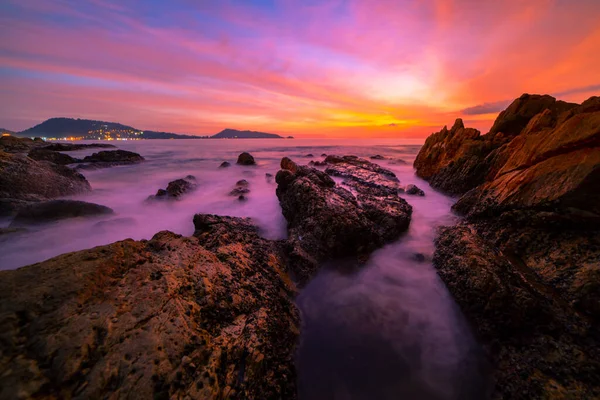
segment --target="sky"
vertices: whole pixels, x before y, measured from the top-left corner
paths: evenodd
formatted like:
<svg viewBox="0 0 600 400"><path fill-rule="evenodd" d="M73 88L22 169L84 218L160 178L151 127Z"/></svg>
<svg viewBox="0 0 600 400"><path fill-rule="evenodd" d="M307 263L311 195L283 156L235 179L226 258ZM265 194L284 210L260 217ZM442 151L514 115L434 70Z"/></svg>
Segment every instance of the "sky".
<svg viewBox="0 0 600 400"><path fill-rule="evenodd" d="M523 93L550 94L564 100L580 102L600 91L600 0L169 0L1 0L0 5L0 127L20 131L51 117L89 118L122 123L141 129L205 135L227 128L259 130L303 137L424 137L462 116L466 125L487 132L498 112Z"/></svg>

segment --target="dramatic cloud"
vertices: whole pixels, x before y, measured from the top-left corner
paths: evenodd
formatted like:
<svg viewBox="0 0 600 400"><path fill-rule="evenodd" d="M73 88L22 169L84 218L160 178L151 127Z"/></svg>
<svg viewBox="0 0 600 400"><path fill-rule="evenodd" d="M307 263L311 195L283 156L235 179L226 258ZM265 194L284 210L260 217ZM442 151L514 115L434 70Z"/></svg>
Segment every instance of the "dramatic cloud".
<svg viewBox="0 0 600 400"><path fill-rule="evenodd" d="M134 0L5 0L0 6L0 22L4 28L0 41L0 83L4 91L0 101L0 126L19 131L52 116L69 116L117 121L145 129L155 129L200 134L212 133L224 127L265 130L304 136L424 136L463 115L475 126L485 132L500 109L523 93L551 93L570 101L581 101L599 90L600 4L597 0L533 0L529 1L415 0L312 0L206 1L176 0L169 2Z"/></svg>

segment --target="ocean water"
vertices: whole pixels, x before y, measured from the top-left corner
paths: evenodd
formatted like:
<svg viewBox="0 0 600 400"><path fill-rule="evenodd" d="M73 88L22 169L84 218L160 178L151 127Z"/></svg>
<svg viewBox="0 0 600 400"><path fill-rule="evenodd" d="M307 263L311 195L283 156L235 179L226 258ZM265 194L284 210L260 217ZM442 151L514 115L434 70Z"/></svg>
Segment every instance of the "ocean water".
<svg viewBox="0 0 600 400"><path fill-rule="evenodd" d="M402 184L415 183L427 193L425 197L405 196L414 209L410 230L397 241L375 252L364 267L357 269L340 262L326 265L300 293L297 302L302 314L303 327L297 353L299 393L301 399L481 399L487 397L488 382L485 362L461 314L431 265L435 227L455 222L450 210L453 199L436 192L414 175L412 163L423 141L391 140L344 140L262 139L258 140L159 140L116 142L117 148L137 152L146 158L145 163L82 172L92 184L93 192L71 198L109 206L116 212L114 216L60 221L13 237L0 237L0 269L12 269L38 262L63 253L84 249L128 238L147 240L162 229L190 236L194 230L192 218L195 213L209 213L253 218L265 237L275 239L286 238L286 225L276 196L274 179L267 179L266 174L276 175L281 157L286 156L301 164L324 159L320 154L355 155L367 158L378 153L388 159L374 161L395 172ZM199 189L175 202L144 202L147 198L172 180L194 174ZM246 202L228 194L242 178L250 183ZM242 151L251 152L258 166L239 166L234 163ZM98 149L69 152L73 157L83 157ZM224 160L233 164L228 168L218 168ZM10 220L0 220L0 227L8 226Z"/></svg>

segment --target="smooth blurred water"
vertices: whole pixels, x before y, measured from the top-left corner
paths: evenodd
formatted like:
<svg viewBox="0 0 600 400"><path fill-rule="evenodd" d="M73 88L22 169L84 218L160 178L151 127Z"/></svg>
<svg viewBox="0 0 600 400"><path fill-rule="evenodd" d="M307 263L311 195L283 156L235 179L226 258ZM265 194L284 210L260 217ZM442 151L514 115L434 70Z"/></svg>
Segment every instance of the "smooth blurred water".
<svg viewBox="0 0 600 400"><path fill-rule="evenodd" d="M415 209L409 231L399 240L374 253L367 264L359 268L339 262L328 265L302 290L297 300L303 323L297 355L299 394L301 399L486 399L487 377L484 362L462 316L431 265L435 227L454 222L450 209L453 200L432 190L427 183L415 177L412 163L421 145L420 141L384 140L262 140L159 140L116 142L118 148L138 152L146 158L146 163L83 172L93 187L93 192L73 198L104 205L114 209L117 215L110 217L68 220L37 228L17 236L0 237L0 269L11 269L43 260L63 253L98 246L127 238L148 239L162 229L186 235L193 233L192 216L197 213L252 217L266 238L278 239L286 237L286 225L275 193L276 183L266 179L265 173L276 174L282 157L286 156L301 164L323 159L321 153L367 157L379 154L389 159L374 161L394 171L403 184L414 183L426 191L426 197L404 196ZM197 178L198 190L184 197L181 201L148 203L144 200L171 181L190 174ZM244 203L228 194L240 179L248 179L250 191ZM234 163L241 151L248 151L255 157L258 166L239 166ZM84 157L97 149L68 153L75 157ZM218 168L222 160L232 163L231 168ZM425 261L417 261L416 252L424 256ZM98 221L111 221L98 227Z"/></svg>

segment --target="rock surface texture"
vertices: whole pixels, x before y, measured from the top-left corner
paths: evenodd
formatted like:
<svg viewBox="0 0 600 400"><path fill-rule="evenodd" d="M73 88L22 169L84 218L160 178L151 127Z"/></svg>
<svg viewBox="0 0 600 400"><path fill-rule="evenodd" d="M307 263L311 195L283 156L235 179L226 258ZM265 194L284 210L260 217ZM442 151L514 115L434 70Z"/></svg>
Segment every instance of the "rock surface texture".
<svg viewBox="0 0 600 400"><path fill-rule="evenodd" d="M362 260L375 249L399 237L409 226L412 209L408 203L398 196L399 182L393 173L365 160L350 156L342 157L328 156L327 163L333 165L324 172L305 166L299 166L288 158L282 158L281 169L276 176L277 187L276 192L280 202L284 216L288 223L288 250L290 266L298 282L305 283L316 271L321 263L329 259L347 257L357 257ZM348 189L336 184L329 174L343 178Z"/></svg>
<svg viewBox="0 0 600 400"><path fill-rule="evenodd" d="M493 398L572 399L600 398L600 98L594 97L579 105L556 101L553 97L523 95L500 114L489 133L483 136L466 131L459 120L450 131L445 129L429 138L415 161L418 174L444 190L462 194L453 209L466 217L459 225L442 229L436 243L434 265L486 346L496 368L496 385Z"/></svg>
<svg viewBox="0 0 600 400"><path fill-rule="evenodd" d="M298 333L299 315L291 299L295 289L287 275L275 242L260 238L248 219L199 215L194 218L196 230L193 237L184 237L166 231L158 233L149 241L127 240L96 248L63 255L38 264L0 273L0 399L54 399L58 398L91 399L103 398L294 399L296 395L293 353Z"/></svg>
<svg viewBox="0 0 600 400"><path fill-rule="evenodd" d="M92 190L84 176L67 167L44 161L36 161L24 155L11 154L0 151L0 215L12 215L21 207L31 202L42 201L57 197L79 194Z"/></svg>
<svg viewBox="0 0 600 400"><path fill-rule="evenodd" d="M78 162L78 160L66 154L56 151L47 150L43 148L34 148L28 153L28 157L38 161L48 161L56 164L63 165L72 164Z"/></svg>

